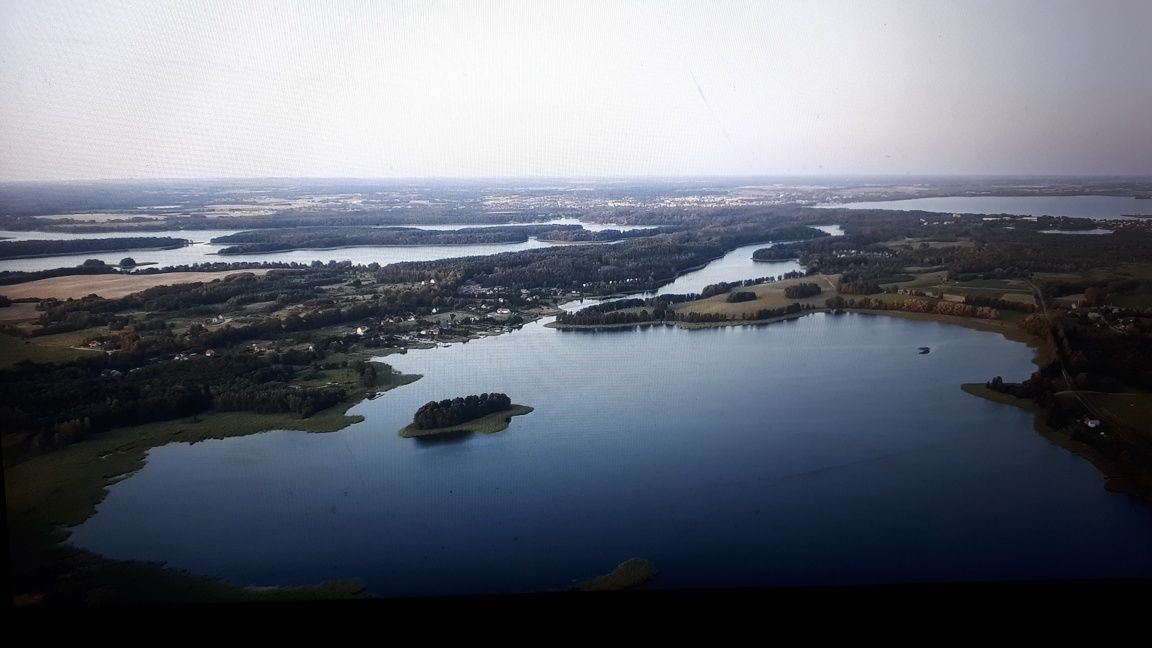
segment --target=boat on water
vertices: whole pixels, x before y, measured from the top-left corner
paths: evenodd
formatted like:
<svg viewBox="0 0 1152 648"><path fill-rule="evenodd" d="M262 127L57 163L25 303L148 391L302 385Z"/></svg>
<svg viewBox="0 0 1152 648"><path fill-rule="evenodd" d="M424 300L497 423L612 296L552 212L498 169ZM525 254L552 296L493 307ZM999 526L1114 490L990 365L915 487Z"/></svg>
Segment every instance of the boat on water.
<svg viewBox="0 0 1152 648"><path fill-rule="evenodd" d="M921 354L928 354L930 351L930 347L923 346L918 348L918 353Z"/></svg>

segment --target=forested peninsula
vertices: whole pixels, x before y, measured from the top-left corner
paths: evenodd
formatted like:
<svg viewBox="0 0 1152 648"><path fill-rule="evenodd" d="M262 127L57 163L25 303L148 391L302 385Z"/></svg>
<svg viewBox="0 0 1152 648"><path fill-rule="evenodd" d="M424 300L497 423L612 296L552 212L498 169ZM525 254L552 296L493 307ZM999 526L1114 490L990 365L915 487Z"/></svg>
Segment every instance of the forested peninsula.
<svg viewBox="0 0 1152 648"><path fill-rule="evenodd" d="M89 238L65 240L42 240L0 241L0 260L5 259L82 254L93 252L111 252L138 249L172 249L182 247L189 243L186 239L167 237L115 237L111 238Z"/></svg>
<svg viewBox="0 0 1152 648"><path fill-rule="evenodd" d="M431 230L407 227L303 227L246 231L211 239L213 244L230 244L217 253L224 255L277 252L299 249L321 249L354 246L414 246L503 244L524 243L531 237L564 242L604 242L652 235L661 232L655 228L622 232L618 230L587 231L580 225L534 224L487 227L474 227L451 230Z"/></svg>

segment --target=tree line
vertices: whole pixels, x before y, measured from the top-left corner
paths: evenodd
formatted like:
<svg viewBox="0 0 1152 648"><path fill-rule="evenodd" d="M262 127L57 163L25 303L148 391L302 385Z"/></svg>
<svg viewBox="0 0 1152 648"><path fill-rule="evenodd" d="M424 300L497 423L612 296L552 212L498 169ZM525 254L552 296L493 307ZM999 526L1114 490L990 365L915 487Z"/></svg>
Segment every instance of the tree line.
<svg viewBox="0 0 1152 648"><path fill-rule="evenodd" d="M751 301L755 301L757 297L756 293L749 291L740 291L732 290L727 296L725 301L729 303L741 303Z"/></svg>
<svg viewBox="0 0 1152 648"><path fill-rule="evenodd" d="M182 247L188 244L188 240L169 237L117 237L115 238L87 238L64 240L44 240L0 241L0 259L8 259L37 256L53 256L144 248L169 249Z"/></svg>
<svg viewBox="0 0 1152 648"><path fill-rule="evenodd" d="M784 291L784 295L789 298L798 299L815 296L821 294L822 290L817 283L804 282L803 283L795 284L785 287Z"/></svg>
<svg viewBox="0 0 1152 648"><path fill-rule="evenodd" d="M113 427L174 419L214 410L231 410L264 413L290 413L304 418L346 399L344 387L292 385L293 380L315 374L319 367L320 354L310 352L261 356L248 353L231 353L138 365L129 354L86 356L65 364L40 364L24 361L0 372L0 426L6 437L25 452L41 451L65 445Z"/></svg>
<svg viewBox="0 0 1152 648"><path fill-rule="evenodd" d="M667 303L654 302L651 311L647 308L627 310L595 311L582 310L557 316L557 323L563 326L605 326L639 324L654 322L674 322L697 323L734 322L770 319L813 309L813 306L795 302L784 307L759 309L750 313L733 314L717 313L679 312L667 307Z"/></svg>
<svg viewBox="0 0 1152 648"><path fill-rule="evenodd" d="M1007 300L988 296L972 295L966 295L963 302L968 305L980 307L988 307L1000 310L1012 310L1027 313L1035 313L1038 309L1034 303Z"/></svg>
<svg viewBox="0 0 1152 648"><path fill-rule="evenodd" d="M505 393L482 393L482 394L428 402L417 410L414 416L414 423L418 429L429 429L449 427L494 413L507 410L513 406L511 400Z"/></svg>
<svg viewBox="0 0 1152 648"><path fill-rule="evenodd" d="M538 237L542 240L580 242L602 242L651 236L670 230L657 228L627 231L611 229L592 232L577 224L529 224L489 227L467 227L456 230L430 230L408 227L301 227L244 231L212 239L214 244L234 244L219 251L223 255L233 254L273 252L304 248L331 248L349 246L395 245L404 246L524 243L531 237Z"/></svg>
<svg viewBox="0 0 1152 648"><path fill-rule="evenodd" d="M994 308L983 306L975 306L959 302L943 301L934 302L924 299L912 298L894 301L886 301L881 299L865 297L857 298L846 298L839 295L825 300L826 307L832 309L845 309L891 310L918 313L931 313L994 320L1000 318L999 311Z"/></svg>
<svg viewBox="0 0 1152 648"><path fill-rule="evenodd" d="M674 231L674 228L648 228L622 231L615 229L608 229L593 231L580 227L569 229L559 229L542 232L538 237L541 241L564 242L610 242L633 238L641 238Z"/></svg>
<svg viewBox="0 0 1152 648"><path fill-rule="evenodd" d="M306 227L254 230L241 232L212 239L213 244L233 244L218 251L222 255L284 251L303 248L331 248L347 246L404 246L524 243L532 236L553 231L582 230L581 225L524 225L503 227L465 228L457 230L429 230L399 227L380 228L366 227Z"/></svg>

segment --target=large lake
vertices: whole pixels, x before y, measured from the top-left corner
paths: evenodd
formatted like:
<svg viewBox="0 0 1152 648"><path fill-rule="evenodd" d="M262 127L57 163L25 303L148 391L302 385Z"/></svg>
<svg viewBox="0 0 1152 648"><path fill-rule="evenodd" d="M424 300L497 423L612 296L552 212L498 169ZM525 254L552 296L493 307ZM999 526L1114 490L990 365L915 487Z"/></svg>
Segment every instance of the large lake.
<svg viewBox="0 0 1152 648"><path fill-rule="evenodd" d="M278 432L153 449L143 470L113 486L95 516L74 530L73 543L114 558L150 560L248 585L288 585L355 577L383 596L554 590L602 573L631 556L652 559L661 573L652 588L1152 576L1152 510L1125 496L1107 493L1095 467L1038 436L1026 412L966 395L958 386L998 375L1020 379L1032 371L1031 350L992 333L882 316L817 314L769 326L692 330L658 328L605 332L562 332L533 323L511 334L387 358L397 369L425 377L351 409L367 420L333 434ZM434 443L398 438L397 433L429 399L500 390L537 411L514 419L505 432Z"/></svg>
<svg viewBox="0 0 1152 648"><path fill-rule="evenodd" d="M820 206L860 209L917 210L946 213L1002 214L1025 216L1062 216L1101 219L1112 219L1127 215L1152 215L1152 200L1140 200L1129 197L1091 196L1018 196L1014 197L937 197L882 201L860 202Z"/></svg>

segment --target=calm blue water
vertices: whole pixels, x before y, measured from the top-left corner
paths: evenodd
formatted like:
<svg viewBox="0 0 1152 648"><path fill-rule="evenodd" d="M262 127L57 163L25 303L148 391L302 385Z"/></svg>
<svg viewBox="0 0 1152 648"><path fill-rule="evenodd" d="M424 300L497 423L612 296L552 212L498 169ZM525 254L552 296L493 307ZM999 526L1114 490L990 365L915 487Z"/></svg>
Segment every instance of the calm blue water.
<svg viewBox="0 0 1152 648"><path fill-rule="evenodd" d="M1028 196L1024 197L939 197L848 203L837 205L820 205L824 207L838 207L858 209L920 210L945 213L1005 214L1027 216L1062 216L1101 219L1110 219L1128 215L1152 215L1152 200L1139 200L1129 197L1093 196Z"/></svg>
<svg viewBox="0 0 1152 648"><path fill-rule="evenodd" d="M141 472L113 486L95 516L74 530L73 543L115 558L152 560L245 584L286 585L357 576L382 596L551 590L605 572L631 556L652 559L661 573L654 588L1152 575L1152 511L1129 498L1107 493L1094 467L1037 435L1026 412L967 396L958 385L994 376L1023 377L1032 370L1030 349L991 333L880 316L819 314L770 326L687 331L662 328L595 333L555 331L536 323L512 334L387 358L397 369L426 377L352 409L367 420L335 434L280 432L154 449ZM431 399L496 390L537 409L499 433L429 444L396 436L418 406Z"/></svg>
<svg viewBox="0 0 1152 648"><path fill-rule="evenodd" d="M797 260L770 262L756 262L751 258L755 250L772 246L771 242L738 247L698 270L684 274L658 289L655 294L674 294L699 293L705 286L721 282L731 282L770 276L777 276L794 271L803 271Z"/></svg>
<svg viewBox="0 0 1152 648"><path fill-rule="evenodd" d="M753 261L752 255L756 250L772 246L775 242L766 242L736 248L698 270L682 275L651 294L673 294L700 293L706 286L721 282L732 282L771 276L778 276L795 271L804 271L796 260L765 262ZM838 225L824 225L814 227L835 236L844 236L843 229Z"/></svg>

